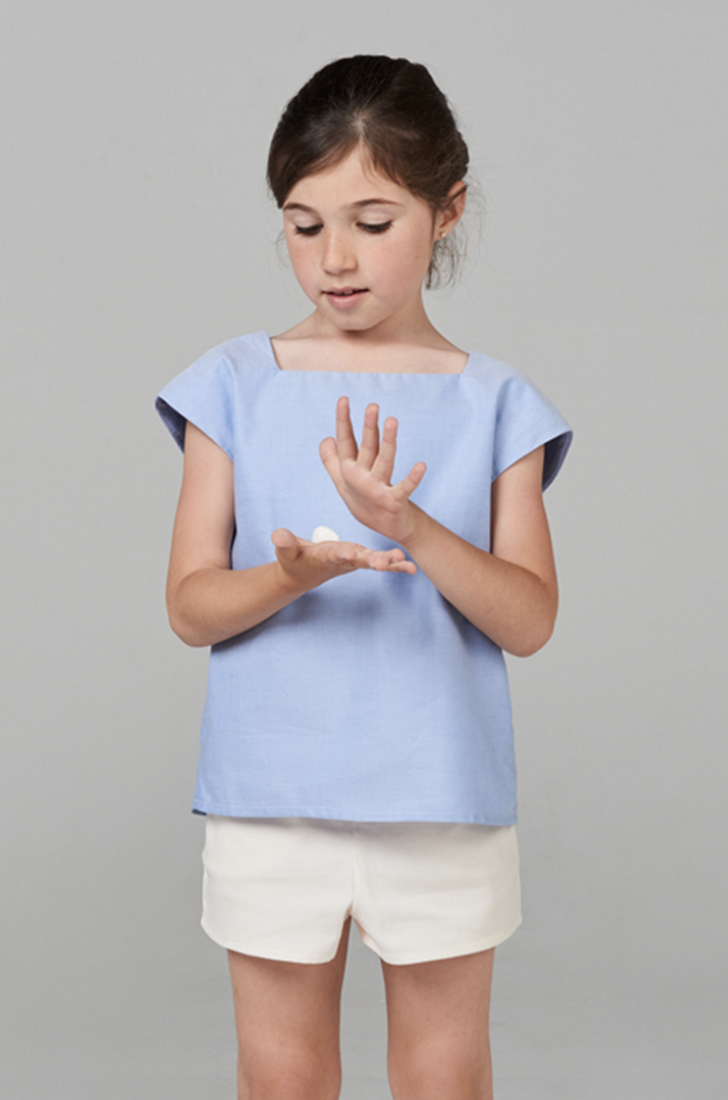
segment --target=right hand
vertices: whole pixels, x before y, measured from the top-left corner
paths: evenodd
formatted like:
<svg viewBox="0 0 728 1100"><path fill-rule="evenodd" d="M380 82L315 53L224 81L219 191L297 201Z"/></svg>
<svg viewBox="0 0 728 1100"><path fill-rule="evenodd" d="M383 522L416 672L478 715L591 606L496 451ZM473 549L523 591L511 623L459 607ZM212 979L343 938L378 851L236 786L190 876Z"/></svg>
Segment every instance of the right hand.
<svg viewBox="0 0 728 1100"><path fill-rule="evenodd" d="M336 404L336 438L328 437L320 443L320 457L339 494L352 514L359 522L394 542L405 544L413 535L422 513L409 499L424 477L426 466L424 462L416 462L406 477L395 485L391 483L396 453L398 423L393 416L385 420L380 440L378 423L379 407L373 403L366 407L361 446L357 445L351 421L348 397L342 397Z"/></svg>
<svg viewBox="0 0 728 1100"><path fill-rule="evenodd" d="M287 529L279 528L271 535L278 563L283 573L285 582L304 591L317 586L334 577L360 569L404 573L412 575L418 571L414 562L407 560L403 551L399 548L375 551L353 542L337 541L326 541L315 543L298 537Z"/></svg>

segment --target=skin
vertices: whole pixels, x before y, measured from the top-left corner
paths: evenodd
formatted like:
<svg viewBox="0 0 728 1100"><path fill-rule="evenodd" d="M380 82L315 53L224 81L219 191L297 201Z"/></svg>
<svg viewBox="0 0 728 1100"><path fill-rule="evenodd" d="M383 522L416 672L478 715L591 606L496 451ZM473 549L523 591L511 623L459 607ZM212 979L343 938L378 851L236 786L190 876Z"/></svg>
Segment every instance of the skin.
<svg viewBox="0 0 728 1100"><path fill-rule="evenodd" d="M419 568L466 618L509 653L525 656L537 651L551 636L557 609L557 581L541 489L542 447L505 470L492 486L492 552L468 544L425 512L410 498L428 471L421 461L394 484L398 423L392 416L380 423L380 409L368 406L358 441L344 395L332 412L334 434L320 443L320 457L335 487L355 519L398 545L376 552L351 542L311 542L284 528L271 533L275 559L257 568L232 571L229 556L234 523L232 462L195 425L187 424L183 481L175 524L167 587L168 610L173 629L188 645L207 646L243 632L330 579L360 568L401 573L404 585ZM450 205L438 212L375 169L359 149L337 165L297 182L283 205L284 230L294 273L314 308L303 322L272 340L280 369L460 373L468 357L434 328L424 310L422 287L435 241L453 230L462 214L465 198L461 183L452 188ZM285 963L230 952L240 1053L239 1100L336 1098L339 1090L338 1014L348 923L336 959L321 965ZM394 1099L490 1100L492 1093L487 1023L493 950L429 963L395 966L383 962L389 1021L389 1075ZM358 292L343 308L332 292L347 287Z"/></svg>

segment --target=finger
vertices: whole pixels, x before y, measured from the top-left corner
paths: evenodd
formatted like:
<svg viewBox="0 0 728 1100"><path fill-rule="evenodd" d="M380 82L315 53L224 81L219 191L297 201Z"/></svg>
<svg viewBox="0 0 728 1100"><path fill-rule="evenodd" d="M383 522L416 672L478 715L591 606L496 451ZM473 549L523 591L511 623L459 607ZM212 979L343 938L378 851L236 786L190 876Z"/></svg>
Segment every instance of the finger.
<svg viewBox="0 0 728 1100"><path fill-rule="evenodd" d="M347 460L356 460L358 452L350 416L349 401L347 397L341 397L337 403L336 416L336 439L339 459L342 461Z"/></svg>
<svg viewBox="0 0 728 1100"><path fill-rule="evenodd" d="M386 484L390 485L395 460L398 423L395 417L388 417L384 423L381 442L377 459L372 470L373 474Z"/></svg>
<svg viewBox="0 0 728 1100"><path fill-rule="evenodd" d="M343 484L343 480L341 476L341 471L338 447L336 442L332 437L328 437L319 444L319 452L322 462L338 490Z"/></svg>
<svg viewBox="0 0 728 1100"><path fill-rule="evenodd" d="M417 567L413 561L406 559L404 552L399 549L391 549L393 550L371 552L369 567L378 571L400 572L412 575L417 572Z"/></svg>
<svg viewBox="0 0 728 1100"><path fill-rule="evenodd" d="M362 556L368 553L363 546L350 542L332 542L319 543L314 545L314 553L323 564L336 568L343 568L349 571L362 567Z"/></svg>
<svg viewBox="0 0 728 1100"><path fill-rule="evenodd" d="M418 486L423 478L427 468L425 462L418 462L413 466L408 475L393 487L397 499L401 501L408 499Z"/></svg>
<svg viewBox="0 0 728 1100"><path fill-rule="evenodd" d="M335 562L348 564L357 562L361 549L360 547L354 544L349 544L334 543L329 544L328 555L330 559Z"/></svg>
<svg viewBox="0 0 728 1100"><path fill-rule="evenodd" d="M371 404L366 407L361 445L359 450L358 463L368 470L372 469L379 451L379 432L378 421L379 407L375 404Z"/></svg>
<svg viewBox="0 0 728 1100"><path fill-rule="evenodd" d="M383 572L394 572L413 575L418 571L414 562L407 559L403 550L397 547L382 551L372 550L354 542L336 543L315 543L313 550L323 563L350 571L360 569L367 569Z"/></svg>
<svg viewBox="0 0 728 1100"><path fill-rule="evenodd" d="M413 575L417 573L417 567L413 561L409 560L403 560L405 561L391 563L386 567L386 571L401 573L409 575Z"/></svg>

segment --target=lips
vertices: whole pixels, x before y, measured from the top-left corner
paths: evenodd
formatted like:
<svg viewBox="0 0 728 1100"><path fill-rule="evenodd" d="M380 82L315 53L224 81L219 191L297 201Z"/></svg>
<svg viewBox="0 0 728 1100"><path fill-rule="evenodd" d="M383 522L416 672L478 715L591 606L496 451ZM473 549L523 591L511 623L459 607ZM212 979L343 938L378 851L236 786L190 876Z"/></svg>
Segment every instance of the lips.
<svg viewBox="0 0 728 1100"><path fill-rule="evenodd" d="M358 303L362 301L365 295L368 291L367 288L359 288L347 286L346 287L334 288L324 291L324 293L332 307L337 310L350 310L355 308Z"/></svg>

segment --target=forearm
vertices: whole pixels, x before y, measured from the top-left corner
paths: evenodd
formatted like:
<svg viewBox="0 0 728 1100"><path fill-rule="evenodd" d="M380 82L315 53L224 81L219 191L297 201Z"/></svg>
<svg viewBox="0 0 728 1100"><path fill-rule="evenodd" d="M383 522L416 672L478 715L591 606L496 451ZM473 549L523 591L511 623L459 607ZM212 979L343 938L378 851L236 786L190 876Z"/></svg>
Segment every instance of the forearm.
<svg viewBox="0 0 728 1100"><path fill-rule="evenodd" d="M307 590L305 586L293 584L280 567L277 560L260 566L239 570L211 567L198 569L176 583L169 583L167 591L167 602L170 624L177 635L188 645L198 647L212 645L248 630L262 622L297 598Z"/></svg>
<svg viewBox="0 0 728 1100"><path fill-rule="evenodd" d="M545 644L553 631L557 608L557 595L555 583L549 584L530 570L481 550L452 532L412 504L415 511L412 535L402 544L412 559L451 604L493 641L509 653L519 656L529 656Z"/></svg>

